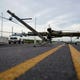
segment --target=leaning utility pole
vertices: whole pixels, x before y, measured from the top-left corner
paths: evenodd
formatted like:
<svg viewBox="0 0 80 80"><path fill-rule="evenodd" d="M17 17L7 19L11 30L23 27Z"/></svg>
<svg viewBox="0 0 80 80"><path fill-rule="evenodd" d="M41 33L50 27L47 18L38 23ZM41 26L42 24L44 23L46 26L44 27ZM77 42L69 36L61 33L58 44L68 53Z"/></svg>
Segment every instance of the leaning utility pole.
<svg viewBox="0 0 80 80"><path fill-rule="evenodd" d="M33 33L38 35L43 41L47 41L47 39L40 34L34 29L29 25L26 23L21 19L13 13L11 11L7 10L7 11L10 15L16 19L26 27L33 32Z"/></svg>

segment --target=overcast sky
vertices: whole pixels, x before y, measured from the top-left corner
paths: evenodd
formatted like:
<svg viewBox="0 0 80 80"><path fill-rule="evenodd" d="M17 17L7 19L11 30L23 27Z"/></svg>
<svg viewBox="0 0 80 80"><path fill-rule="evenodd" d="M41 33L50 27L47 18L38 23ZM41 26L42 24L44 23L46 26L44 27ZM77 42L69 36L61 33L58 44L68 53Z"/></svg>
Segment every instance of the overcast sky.
<svg viewBox="0 0 80 80"><path fill-rule="evenodd" d="M80 31L80 0L0 0L0 13L3 12L4 17L7 17L7 19L10 15L5 11L10 10L15 13L18 17L23 18L28 17L32 17L32 20L30 21L25 21L28 22L34 29L34 25L35 19L34 19L36 16L36 22L37 24L36 29L39 31L46 31L46 28L47 30L49 23L50 25L50 27L55 30L71 30ZM14 24L11 22L4 20L4 30L9 31L11 31L11 27L14 27L14 31L19 31L17 32L24 30L22 31L27 31L27 29L26 28L22 26L22 27L16 24ZM1 22L1 17L0 19L0 24ZM14 20L15 22L15 19Z"/></svg>

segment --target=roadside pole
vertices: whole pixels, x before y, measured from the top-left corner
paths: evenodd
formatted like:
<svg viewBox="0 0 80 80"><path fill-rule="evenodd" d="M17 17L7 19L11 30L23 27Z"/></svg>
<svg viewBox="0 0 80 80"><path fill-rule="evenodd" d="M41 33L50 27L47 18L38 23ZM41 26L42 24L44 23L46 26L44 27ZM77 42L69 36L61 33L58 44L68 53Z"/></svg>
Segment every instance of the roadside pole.
<svg viewBox="0 0 80 80"><path fill-rule="evenodd" d="M34 36L34 47L36 47L36 36ZM36 16L35 19L35 26L34 24L35 27L35 31L36 29Z"/></svg>
<svg viewBox="0 0 80 80"><path fill-rule="evenodd" d="M3 37L3 13L1 13L2 18L1 23L1 37Z"/></svg>

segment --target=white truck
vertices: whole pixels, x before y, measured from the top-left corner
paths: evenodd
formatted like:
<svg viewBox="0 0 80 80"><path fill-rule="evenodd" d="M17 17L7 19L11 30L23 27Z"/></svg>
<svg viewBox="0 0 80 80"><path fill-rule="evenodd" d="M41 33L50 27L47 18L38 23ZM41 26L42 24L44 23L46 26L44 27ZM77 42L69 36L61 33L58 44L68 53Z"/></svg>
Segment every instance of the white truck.
<svg viewBox="0 0 80 80"><path fill-rule="evenodd" d="M13 44L19 43L17 44L22 44L20 43L24 44L24 39L22 35L18 34L14 34L10 36L9 35L8 43L10 44L14 43Z"/></svg>

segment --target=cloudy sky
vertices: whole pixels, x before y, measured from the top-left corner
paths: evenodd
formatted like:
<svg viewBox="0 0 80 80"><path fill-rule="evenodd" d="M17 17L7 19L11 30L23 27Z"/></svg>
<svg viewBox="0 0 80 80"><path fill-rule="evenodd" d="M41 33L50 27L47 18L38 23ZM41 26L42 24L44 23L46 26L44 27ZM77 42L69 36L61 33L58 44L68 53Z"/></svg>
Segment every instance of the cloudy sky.
<svg viewBox="0 0 80 80"><path fill-rule="evenodd" d="M30 17L33 19L30 21L25 21L28 23L34 28L36 27L34 25L35 21L35 16L36 18L36 26L37 31L46 31L46 30L49 26L50 23L50 27L55 30L67 30L80 31L80 0L0 0L0 13L3 13L3 16L9 18L10 15L5 11L10 10L13 12L18 16L21 18L25 18ZM14 27L14 31L20 32L23 31L27 31L25 32L29 31L23 26L21 26L17 24L15 24L6 20L4 20L3 23L4 23L3 26L3 30L6 31L11 31L12 27ZM0 25L1 23L1 17L0 19ZM15 19L12 20L16 21Z"/></svg>

